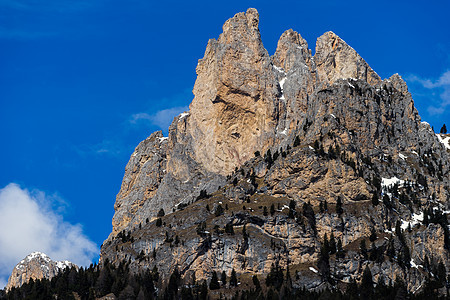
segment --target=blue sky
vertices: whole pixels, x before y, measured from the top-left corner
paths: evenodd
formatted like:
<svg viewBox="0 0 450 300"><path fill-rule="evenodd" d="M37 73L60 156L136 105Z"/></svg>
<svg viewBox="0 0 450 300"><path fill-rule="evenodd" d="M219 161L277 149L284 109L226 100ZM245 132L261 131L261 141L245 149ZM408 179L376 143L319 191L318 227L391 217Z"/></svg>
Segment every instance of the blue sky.
<svg viewBox="0 0 450 300"><path fill-rule="evenodd" d="M264 45L270 54L274 53L279 35L291 27L307 40L313 51L317 37L329 30L334 31L357 51L382 78L398 73L407 81L423 120L428 121L438 131L444 122L450 124L450 22L448 1L350 1L181 1L53 0L0 0L0 188L4 195L22 195L49 214L53 214L60 224L75 226L82 237L99 246L110 232L113 206L129 156L140 141L161 128L165 133L172 118L186 109L191 101L197 61L202 58L208 39L217 38L225 21L236 13L251 7L257 8L260 14L260 29ZM88 242L82 250L96 259ZM25 257L28 248L15 249Z"/></svg>

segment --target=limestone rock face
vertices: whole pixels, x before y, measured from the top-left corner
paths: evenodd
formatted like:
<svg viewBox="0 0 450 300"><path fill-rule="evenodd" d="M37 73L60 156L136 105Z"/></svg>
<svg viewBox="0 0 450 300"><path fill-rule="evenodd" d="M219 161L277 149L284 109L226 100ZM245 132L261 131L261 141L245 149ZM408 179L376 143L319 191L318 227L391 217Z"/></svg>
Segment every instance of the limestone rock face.
<svg viewBox="0 0 450 300"><path fill-rule="evenodd" d="M32 279L34 280L41 279L50 279L57 275L57 274L65 269L74 267L78 269L76 265L68 261L54 261L43 253L37 252L33 252L18 263L14 268L11 275L8 280L6 290L9 290L14 287L18 287Z"/></svg>
<svg viewBox="0 0 450 300"><path fill-rule="evenodd" d="M223 175L227 175L244 162L251 158L256 150L263 150L267 149L273 137L278 117L278 83L272 69L270 56L263 46L258 28L259 18L258 12L254 9L250 9L245 13L238 13L224 24L223 31L218 40L209 40L204 58L199 61L197 68L197 78L194 88L195 97L190 106L190 125L188 133L193 138L193 149L195 158L206 170Z"/></svg>
<svg viewBox="0 0 450 300"><path fill-rule="evenodd" d="M288 135L295 129L298 122L304 118L307 109L309 96L315 89L316 77L316 67L311 55L311 51L308 47L307 42L296 32L290 29L283 33L278 42L276 51L272 59L275 71L279 81L281 95L280 100L280 114L278 128L279 137L281 137L278 143L283 143L282 137Z"/></svg>
<svg viewBox="0 0 450 300"><path fill-rule="evenodd" d="M149 137L137 146L126 167L125 173L120 192L117 196L117 200L114 206L116 212L113 218L113 230L112 235L116 235L120 231L136 216L136 214L146 201L152 199L156 193L166 172L166 166L167 138L163 137L162 132L159 131L154 133Z"/></svg>
<svg viewBox="0 0 450 300"><path fill-rule="evenodd" d="M352 78L361 79L372 85L379 84L381 80L380 78L361 57L358 53L333 32L327 32L318 38L316 45L316 53L314 56L314 60L316 64L319 82L326 84L330 84L341 78Z"/></svg>

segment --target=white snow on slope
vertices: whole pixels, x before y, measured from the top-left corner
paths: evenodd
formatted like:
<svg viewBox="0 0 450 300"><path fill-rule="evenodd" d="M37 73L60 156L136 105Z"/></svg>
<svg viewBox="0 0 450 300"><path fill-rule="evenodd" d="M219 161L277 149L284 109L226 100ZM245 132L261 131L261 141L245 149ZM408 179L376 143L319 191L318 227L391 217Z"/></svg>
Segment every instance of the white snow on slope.
<svg viewBox="0 0 450 300"><path fill-rule="evenodd" d="M423 222L424 215L423 212L421 212L418 214L413 213L410 221L401 220L401 227L404 231L405 230L408 228L408 225L411 225L411 227L415 227L414 226ZM395 232L395 229L394 230Z"/></svg>
<svg viewBox="0 0 450 300"><path fill-rule="evenodd" d="M273 65L274 68L281 73L285 73L283 74L287 73L281 68L277 66Z"/></svg>
<svg viewBox="0 0 450 300"><path fill-rule="evenodd" d="M399 153L399 157L404 160L408 157L406 156L401 153Z"/></svg>
<svg viewBox="0 0 450 300"><path fill-rule="evenodd" d="M284 89L283 89L286 79L286 77L284 77L284 78L280 80L279 84L280 84L281 91L281 95L280 100L286 101L285 100L284 93Z"/></svg>
<svg viewBox="0 0 450 300"><path fill-rule="evenodd" d="M441 142L445 147L445 148L450 150L450 136L449 136L442 138L440 134L436 134L437 137L440 143Z"/></svg>
<svg viewBox="0 0 450 300"><path fill-rule="evenodd" d="M403 185L405 182L405 181L398 178L394 176L394 177L387 179L389 178L382 178L382 188L390 187L395 185L396 184L400 185L399 186L399 187Z"/></svg>
<svg viewBox="0 0 450 300"><path fill-rule="evenodd" d="M184 118L188 116L189 116L190 113L188 112L184 112L180 114L179 117L178 121L180 121Z"/></svg>
<svg viewBox="0 0 450 300"><path fill-rule="evenodd" d="M316 268L310 267L309 266L309 270L310 270L315 273L318 273L318 270L314 269Z"/></svg>

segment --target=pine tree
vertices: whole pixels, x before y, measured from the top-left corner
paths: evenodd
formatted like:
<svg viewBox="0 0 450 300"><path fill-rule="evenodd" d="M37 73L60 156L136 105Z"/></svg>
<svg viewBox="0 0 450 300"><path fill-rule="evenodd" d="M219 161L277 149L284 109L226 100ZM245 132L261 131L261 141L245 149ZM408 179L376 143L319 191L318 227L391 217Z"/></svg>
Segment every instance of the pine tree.
<svg viewBox="0 0 450 300"><path fill-rule="evenodd" d="M231 274L230 280L229 282L230 286L236 287L238 282L237 277L237 275L235 270L233 267Z"/></svg>
<svg viewBox="0 0 450 300"><path fill-rule="evenodd" d="M272 203L270 208L270 212L271 216L273 216L275 212L275 207L273 203Z"/></svg>
<svg viewBox="0 0 450 300"><path fill-rule="evenodd" d="M447 134L447 131L446 124L444 123L440 131L441 134Z"/></svg>
<svg viewBox="0 0 450 300"><path fill-rule="evenodd" d="M206 280L204 280L201 285L200 290L200 295L199 299L203 300L207 300L208 298L208 289L207 285Z"/></svg>
<svg viewBox="0 0 450 300"><path fill-rule="evenodd" d="M330 248L328 238L326 232L324 236L323 248L326 253L330 253Z"/></svg>
<svg viewBox="0 0 450 300"><path fill-rule="evenodd" d="M299 136L296 136L295 141L294 139L293 147L296 147L300 145L300 141Z"/></svg>
<svg viewBox="0 0 450 300"><path fill-rule="evenodd" d="M379 199L377 193L373 193L372 198L372 204L373 206L377 206L379 203Z"/></svg>
<svg viewBox="0 0 450 300"><path fill-rule="evenodd" d="M337 250L336 248L337 248L336 242L333 232L331 232L329 243L330 254L335 254Z"/></svg>
<svg viewBox="0 0 450 300"><path fill-rule="evenodd" d="M289 204L289 212L288 217L290 218L294 218L295 209L296 205L296 202L293 200L291 200Z"/></svg>
<svg viewBox="0 0 450 300"><path fill-rule="evenodd" d="M361 254L364 258L365 259L367 260L368 257L367 252L366 242L365 239L362 239L360 242L360 250Z"/></svg>
<svg viewBox="0 0 450 300"><path fill-rule="evenodd" d="M222 271L221 278L222 285L225 286L227 281L227 277L225 271Z"/></svg>
<svg viewBox="0 0 450 300"><path fill-rule="evenodd" d="M258 292L261 288L260 282L259 280L257 276L258 275L253 275L252 278L253 283L255 286L255 288Z"/></svg>
<svg viewBox="0 0 450 300"><path fill-rule="evenodd" d="M336 204L336 212L339 216L342 215L343 211L342 204L342 200L340 196L338 196Z"/></svg>
<svg viewBox="0 0 450 300"><path fill-rule="evenodd" d="M344 258L345 256L345 252L342 246L342 241L339 237L337 244L337 248L336 255L337 258Z"/></svg>
<svg viewBox="0 0 450 300"><path fill-rule="evenodd" d="M324 281L328 281L330 278L330 270L329 257L329 253L325 246L325 242L324 245L322 245L319 256L318 265L319 271L322 277L323 282Z"/></svg>
<svg viewBox="0 0 450 300"><path fill-rule="evenodd" d="M366 267L363 272L361 283L360 290L361 299L369 299L372 297L373 293L373 283L372 274L369 268L370 267Z"/></svg>
<svg viewBox="0 0 450 300"><path fill-rule="evenodd" d="M213 271L211 280L209 286L210 290L220 289L220 285L218 281L218 277L216 271Z"/></svg>
<svg viewBox="0 0 450 300"><path fill-rule="evenodd" d="M377 235L374 227L371 228L371 233L369 237L369 239L372 243L373 242L377 239Z"/></svg>
<svg viewBox="0 0 450 300"><path fill-rule="evenodd" d="M215 212L215 216L217 217L222 215L224 213L224 209L223 208L220 203L216 208Z"/></svg>

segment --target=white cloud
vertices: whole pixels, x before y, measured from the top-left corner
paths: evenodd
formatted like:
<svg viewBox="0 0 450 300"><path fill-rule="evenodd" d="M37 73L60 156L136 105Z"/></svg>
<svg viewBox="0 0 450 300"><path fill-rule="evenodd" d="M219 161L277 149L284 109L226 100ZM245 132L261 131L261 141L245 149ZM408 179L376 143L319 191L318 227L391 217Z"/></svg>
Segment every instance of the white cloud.
<svg viewBox="0 0 450 300"><path fill-rule="evenodd" d="M415 75L409 76L409 81L415 83L419 83L422 87L427 89L431 91L429 96L431 105L428 106L427 110L430 115L440 115L444 114L450 105L450 70L446 70L437 80L425 79L419 77ZM438 99L433 95L439 94Z"/></svg>
<svg viewBox="0 0 450 300"><path fill-rule="evenodd" d="M23 189L17 184L12 183L0 190L0 288L5 285L12 269L19 261L32 252L37 251L44 252L54 260L68 260L80 266L87 266L98 253L98 246L84 235L80 224L73 225L63 220L62 216L58 214L62 205L57 195L47 195L43 192L38 190L30 191ZM55 209L55 197L57 201Z"/></svg>
<svg viewBox="0 0 450 300"><path fill-rule="evenodd" d="M173 120L173 118L183 112L188 110L188 106L177 106L179 107L174 107L158 111L154 114L144 113L137 113L132 115L130 119L130 123L135 124L142 122L149 123L158 127L164 131L166 131Z"/></svg>

